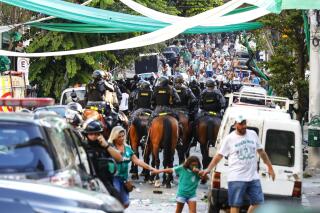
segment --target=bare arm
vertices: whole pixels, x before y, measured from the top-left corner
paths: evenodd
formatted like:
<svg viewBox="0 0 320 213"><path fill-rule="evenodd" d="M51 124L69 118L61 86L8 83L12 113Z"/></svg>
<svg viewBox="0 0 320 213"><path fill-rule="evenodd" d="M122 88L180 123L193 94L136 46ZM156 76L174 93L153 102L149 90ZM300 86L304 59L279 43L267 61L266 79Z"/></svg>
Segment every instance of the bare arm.
<svg viewBox="0 0 320 213"><path fill-rule="evenodd" d="M268 172L270 176L271 176L273 180L275 179L275 175L272 165L271 161L270 161L268 156L266 152L262 149L258 149L257 151L260 157L267 166L268 168Z"/></svg>
<svg viewBox="0 0 320 213"><path fill-rule="evenodd" d="M110 146L110 144L106 142L106 141L102 135L101 134L98 138L98 141L101 147L105 149L111 156L111 157L115 159L115 161L120 162L122 161L122 156L120 152L116 149Z"/></svg>
<svg viewBox="0 0 320 213"><path fill-rule="evenodd" d="M145 169L153 171L156 170L156 169L151 166L147 164L143 161L137 158L138 157L134 154L131 159L133 163Z"/></svg>
<svg viewBox="0 0 320 213"><path fill-rule="evenodd" d="M175 171L171 168L165 168L167 169L163 169L155 170L157 171L153 172L154 174L163 173L163 172L166 173L172 173Z"/></svg>
<svg viewBox="0 0 320 213"><path fill-rule="evenodd" d="M211 161L207 168L207 169L204 170L199 172L200 175L203 176L207 175L215 166L216 168L216 165L220 162L223 157L224 156L220 154L216 154L214 158Z"/></svg>

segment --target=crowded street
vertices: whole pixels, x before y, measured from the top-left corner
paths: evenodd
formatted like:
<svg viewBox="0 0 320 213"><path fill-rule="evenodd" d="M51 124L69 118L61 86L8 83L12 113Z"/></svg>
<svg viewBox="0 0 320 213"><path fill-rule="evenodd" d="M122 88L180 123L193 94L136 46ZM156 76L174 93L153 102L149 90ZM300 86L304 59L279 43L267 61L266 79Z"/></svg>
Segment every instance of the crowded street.
<svg viewBox="0 0 320 213"><path fill-rule="evenodd" d="M255 213L320 212L320 95L318 91L320 63L320 1L303 0L193 0L189 1L167 0L0 0L0 213L72 213L110 212L115 213L157 212L162 213L238 213L242 212Z"/></svg>

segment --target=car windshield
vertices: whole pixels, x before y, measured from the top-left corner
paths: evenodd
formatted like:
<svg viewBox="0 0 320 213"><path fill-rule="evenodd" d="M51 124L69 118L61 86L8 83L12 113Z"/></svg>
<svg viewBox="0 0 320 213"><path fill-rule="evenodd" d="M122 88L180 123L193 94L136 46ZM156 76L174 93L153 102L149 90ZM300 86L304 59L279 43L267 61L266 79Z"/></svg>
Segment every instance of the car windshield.
<svg viewBox="0 0 320 213"><path fill-rule="evenodd" d="M17 173L49 172L54 170L55 164L52 157L51 153L49 152L49 148L42 138L40 130L37 126L25 123L7 122L0 122L0 174Z"/></svg>
<svg viewBox="0 0 320 213"><path fill-rule="evenodd" d="M71 102L72 102L71 95L72 91L67 91L69 92L65 92L62 99L62 104L65 105ZM79 98L79 101L81 101L85 100L85 92L86 94L85 90L75 90L76 93L78 98Z"/></svg>

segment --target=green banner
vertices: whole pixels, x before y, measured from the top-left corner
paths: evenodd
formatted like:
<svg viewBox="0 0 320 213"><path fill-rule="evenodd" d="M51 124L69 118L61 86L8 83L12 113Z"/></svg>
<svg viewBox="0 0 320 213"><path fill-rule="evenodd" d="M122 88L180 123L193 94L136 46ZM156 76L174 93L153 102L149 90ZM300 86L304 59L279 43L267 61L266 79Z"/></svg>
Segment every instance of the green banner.
<svg viewBox="0 0 320 213"><path fill-rule="evenodd" d="M282 6L281 4L282 9L301 9L305 10L314 9L320 9L320 1L318 0L282 0Z"/></svg>

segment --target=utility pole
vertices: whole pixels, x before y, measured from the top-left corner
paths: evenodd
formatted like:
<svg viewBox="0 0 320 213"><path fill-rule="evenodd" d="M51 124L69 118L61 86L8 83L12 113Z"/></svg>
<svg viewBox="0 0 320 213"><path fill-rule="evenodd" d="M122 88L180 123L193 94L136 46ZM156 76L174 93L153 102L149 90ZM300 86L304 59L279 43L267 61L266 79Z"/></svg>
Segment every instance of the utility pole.
<svg viewBox="0 0 320 213"><path fill-rule="evenodd" d="M310 41L310 66L309 89L309 123L311 118L315 116L320 116L320 91L319 87L320 83L320 45L319 43L315 45L312 42L314 38L320 38L318 31L317 12L316 10L309 10L310 26L310 33L311 37ZM312 175L320 174L320 147L309 147L308 166L308 172Z"/></svg>

